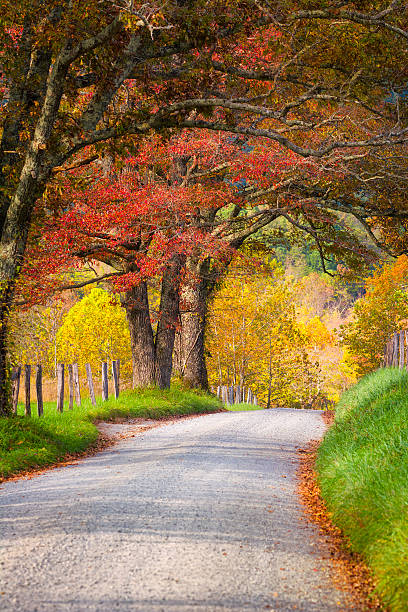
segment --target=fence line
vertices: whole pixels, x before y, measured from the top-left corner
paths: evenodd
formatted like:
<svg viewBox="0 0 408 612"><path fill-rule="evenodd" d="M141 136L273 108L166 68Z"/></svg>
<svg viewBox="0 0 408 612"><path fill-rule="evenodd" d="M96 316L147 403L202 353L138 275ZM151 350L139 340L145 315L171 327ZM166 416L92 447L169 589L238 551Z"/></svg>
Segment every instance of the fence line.
<svg viewBox="0 0 408 612"><path fill-rule="evenodd" d="M223 404L229 405L241 403L256 405L258 404L258 399L253 393L251 389L243 386L237 385L229 386L222 386L218 386L216 392L217 397L221 400Z"/></svg>
<svg viewBox="0 0 408 612"><path fill-rule="evenodd" d="M64 409L65 375L67 371L69 396L67 409L72 410L74 405L74 398L77 406L81 406L81 393L78 363L68 364L67 370L64 363L58 363L57 368L57 411L62 413ZM229 405L243 403L254 405L258 405L258 400L250 388L238 385L230 386L217 386L216 394L223 404ZM12 370L11 376L12 390L12 401L13 413L17 415L17 410L22 370L22 366L15 366ZM40 418L43 414L43 371L40 363L36 368L36 376L35 381L37 401L37 413ZM24 364L25 397L25 416L31 416L31 372L33 367L29 364ZM118 399L120 392L120 360L112 360L112 377L114 398ZM96 400L91 366L88 362L85 366L90 400L92 405L96 406ZM109 397L109 386L107 362L102 362L102 400L106 401ZM215 387L211 390L215 393Z"/></svg>
<svg viewBox="0 0 408 612"><path fill-rule="evenodd" d="M384 367L398 367L401 369L408 368L408 330L404 330L393 334L393 335L386 344L384 351L383 364Z"/></svg>
<svg viewBox="0 0 408 612"><path fill-rule="evenodd" d="M74 404L74 395L76 405L81 407L81 394L78 363L68 364L68 381L69 395L68 408L72 411ZM17 414L22 368L21 366L14 366L11 373L12 395L12 409L14 414ZM65 364L59 363L57 367L57 411L62 413L64 409L65 371ZM25 416L31 416L31 372L32 368L30 364L24 364L24 394ZM40 363L36 369L36 378L35 382L37 401L37 413L40 418L43 414L43 371ZM120 396L120 360L112 360L113 386L113 392L116 399ZM102 400L107 401L109 397L109 386L107 362L102 362ZM96 401L91 367L89 363L85 365L91 403L96 406Z"/></svg>

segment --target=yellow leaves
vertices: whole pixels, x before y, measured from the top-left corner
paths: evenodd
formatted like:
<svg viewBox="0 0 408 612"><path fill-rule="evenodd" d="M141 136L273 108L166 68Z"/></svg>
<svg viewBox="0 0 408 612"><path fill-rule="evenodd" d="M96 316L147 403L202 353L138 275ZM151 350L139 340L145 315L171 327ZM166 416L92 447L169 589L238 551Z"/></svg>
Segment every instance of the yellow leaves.
<svg viewBox="0 0 408 612"><path fill-rule="evenodd" d="M266 405L270 394L272 405L291 405L302 400L315 389L316 369L309 363L304 335L297 321L295 312L296 286L293 282L286 280L279 265L271 265L269 275L258 275L245 272L236 265L231 267L228 277L216 295L209 315L209 329L207 340L209 377L212 384L243 384L254 391L263 405Z"/></svg>
<svg viewBox="0 0 408 612"><path fill-rule="evenodd" d="M335 339L333 334L324 324L318 316L315 316L302 326L303 328L307 343L312 346L317 346L315 347L321 348L335 344Z"/></svg>
<svg viewBox="0 0 408 612"><path fill-rule="evenodd" d="M408 319L408 293L407 289L408 267L408 256L401 256L391 265L387 265L377 271L370 277L366 279L365 286L366 294L355 303L353 320L342 330L347 351L343 366L346 370L350 368L354 375L361 375L369 372L379 367L385 344L391 335L397 330L405 327L404 320Z"/></svg>
<svg viewBox="0 0 408 612"><path fill-rule="evenodd" d="M102 361L117 359L124 361L130 361L130 338L124 309L120 306L118 299L101 289L92 289L89 294L71 308L64 320L62 325L57 334L57 348L59 360L67 362L78 362L80 368L84 368L85 363L90 363L93 368L99 369Z"/></svg>

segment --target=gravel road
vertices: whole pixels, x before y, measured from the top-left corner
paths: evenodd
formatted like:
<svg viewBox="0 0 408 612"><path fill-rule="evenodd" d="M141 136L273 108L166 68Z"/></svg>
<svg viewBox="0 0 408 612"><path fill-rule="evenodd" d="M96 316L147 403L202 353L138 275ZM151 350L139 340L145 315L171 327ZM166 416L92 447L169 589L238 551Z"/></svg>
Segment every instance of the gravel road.
<svg viewBox="0 0 408 612"><path fill-rule="evenodd" d="M313 611L350 610L343 594L331 586L317 531L302 518L302 511L295 493L296 448L323 434L323 422L318 411L276 409L248 412L222 413L171 423L120 442L115 446L78 464L52 470L32 479L6 482L0 489L1 547L0 576L0 610L14 612L207 611L282 610Z"/></svg>

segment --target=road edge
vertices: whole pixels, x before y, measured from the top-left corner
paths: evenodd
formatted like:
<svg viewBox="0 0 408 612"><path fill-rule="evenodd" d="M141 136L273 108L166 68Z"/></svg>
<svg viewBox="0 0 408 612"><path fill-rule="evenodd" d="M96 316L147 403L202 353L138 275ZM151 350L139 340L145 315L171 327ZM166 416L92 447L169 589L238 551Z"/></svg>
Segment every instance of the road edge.
<svg viewBox="0 0 408 612"><path fill-rule="evenodd" d="M15 474L0 479L0 487L7 482L21 480L29 480L52 470L63 467L77 464L82 460L104 451L109 448L113 447L123 439L130 438L143 433L148 430L169 424L177 421L190 419L208 415L210 413L197 413L199 414L179 415L165 417L158 419L153 423L146 425L138 426L135 421L145 422L146 418L142 417L138 418L131 418L127 419L123 417L109 421L98 421L94 423L97 428L99 423L106 423L111 424L117 422L128 423L131 428L128 432L118 435L106 435L105 433L99 432L97 440L84 450L77 453L66 454L62 460L40 468L35 468L28 470L21 471Z"/></svg>
<svg viewBox="0 0 408 612"><path fill-rule="evenodd" d="M329 550L330 560L330 575L335 586L347 594L351 605L356 609L364 611L379 610L386 610L375 592L375 583L371 572L360 555L352 552L348 541L340 529L332 522L330 514L321 495L315 468L317 453L321 440L312 440L305 447L299 448L297 452L299 463L297 474L298 485L297 490L306 519L318 527L320 535L324 539ZM321 414L326 426L330 426L332 422L332 415Z"/></svg>

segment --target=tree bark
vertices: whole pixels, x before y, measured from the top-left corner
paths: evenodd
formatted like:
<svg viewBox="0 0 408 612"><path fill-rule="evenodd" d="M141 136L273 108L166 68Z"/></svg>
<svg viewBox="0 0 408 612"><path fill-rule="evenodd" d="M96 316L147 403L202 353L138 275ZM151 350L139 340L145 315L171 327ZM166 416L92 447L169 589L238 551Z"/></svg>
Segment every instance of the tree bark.
<svg viewBox="0 0 408 612"><path fill-rule="evenodd" d="M208 278L210 263L209 258L200 263L191 259L187 263L188 280L182 288L181 295L181 350L180 361L182 378L187 385L194 388L208 389L208 377L205 356L205 337L208 302L210 288Z"/></svg>
<svg viewBox="0 0 408 612"><path fill-rule="evenodd" d="M185 261L185 257L178 254L174 256L164 272L162 282L160 308L160 318L158 322L155 343L156 373L156 383L159 388L169 388L170 386L173 363L173 356L176 330L180 322L180 274Z"/></svg>
<svg viewBox="0 0 408 612"><path fill-rule="evenodd" d="M7 343L8 321L9 307L7 293L3 290L1 293L0 316L0 417L10 416L12 413L12 404L10 378L9 366L7 356Z"/></svg>
<svg viewBox="0 0 408 612"><path fill-rule="evenodd" d="M155 382L155 350L153 332L150 317L147 286L146 281L129 289L126 293L123 302L126 312L129 327L133 367L133 388L140 388L154 386Z"/></svg>

